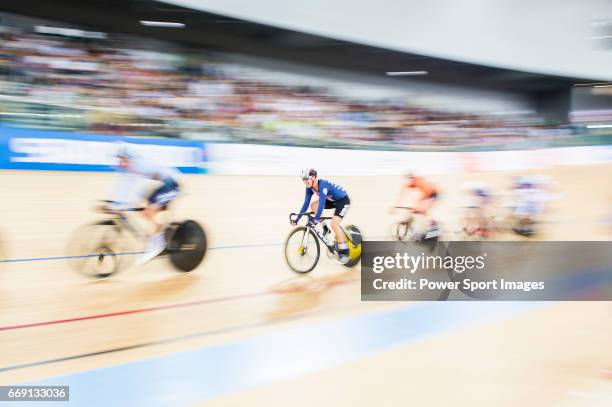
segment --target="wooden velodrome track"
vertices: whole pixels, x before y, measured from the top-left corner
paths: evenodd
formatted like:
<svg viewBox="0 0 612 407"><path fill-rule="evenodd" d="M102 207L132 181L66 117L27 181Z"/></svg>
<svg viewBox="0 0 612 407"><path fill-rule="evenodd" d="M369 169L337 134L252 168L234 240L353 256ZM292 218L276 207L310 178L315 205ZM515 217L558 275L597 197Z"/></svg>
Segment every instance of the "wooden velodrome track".
<svg viewBox="0 0 612 407"><path fill-rule="evenodd" d="M184 176L184 195L173 208L174 218L193 218L205 225L212 248L201 266L191 274L178 274L162 259L126 271L106 280L94 281L72 272L64 258L67 241L78 227L100 217L91 210L95 199L104 198L113 180L113 173L0 172L4 187L0 227L7 259L24 261L3 263L0 279L0 384L15 384L125 364L194 349L203 349L359 316L366 316L417 304L360 302L358 270L346 271L324 257L309 277L297 277L284 265L281 244L290 228L286 216L297 209L303 196L303 184L295 177ZM550 303L512 317L449 331L304 373L224 392L210 399L187 404L237 405L409 405L498 405L571 406L612 405L612 305L605 302ZM560 196L550 206L540 238L548 240L609 240L612 166L554 167L539 173L550 175L556 182ZM352 203L347 222L359 225L367 238L387 239L394 217L387 211L397 194L401 177L333 177L350 192ZM462 183L473 180L484 181L499 192L509 185L511 173L473 173L462 176L433 176L443 194L436 213L447 231L456 228L458 210L463 198ZM332 336L325 343L332 355L348 344Z"/></svg>

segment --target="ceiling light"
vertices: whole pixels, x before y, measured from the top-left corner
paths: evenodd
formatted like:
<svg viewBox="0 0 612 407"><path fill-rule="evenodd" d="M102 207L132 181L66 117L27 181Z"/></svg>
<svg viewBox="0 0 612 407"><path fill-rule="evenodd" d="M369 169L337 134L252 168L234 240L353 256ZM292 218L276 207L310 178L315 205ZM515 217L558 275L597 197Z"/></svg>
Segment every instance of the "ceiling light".
<svg viewBox="0 0 612 407"><path fill-rule="evenodd" d="M386 72L386 75L391 76L412 76L427 75L429 71L392 71L390 72Z"/></svg>
<svg viewBox="0 0 612 407"><path fill-rule="evenodd" d="M588 125L585 127L593 129L604 128L612 128L612 124L599 124L595 125Z"/></svg>
<svg viewBox="0 0 612 407"><path fill-rule="evenodd" d="M591 83L579 83L573 85L575 86L593 86L604 85L608 85L612 82L595 82Z"/></svg>
<svg viewBox="0 0 612 407"><path fill-rule="evenodd" d="M140 23L145 26L158 27L179 28L184 28L186 24L182 23L175 22L155 21L141 20Z"/></svg>

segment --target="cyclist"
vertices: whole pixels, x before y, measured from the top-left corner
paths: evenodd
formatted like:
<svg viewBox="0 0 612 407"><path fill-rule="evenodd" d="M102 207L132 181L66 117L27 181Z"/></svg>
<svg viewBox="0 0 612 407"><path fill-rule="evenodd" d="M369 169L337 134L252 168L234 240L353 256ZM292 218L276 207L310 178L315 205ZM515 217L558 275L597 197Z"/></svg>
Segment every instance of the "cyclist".
<svg viewBox="0 0 612 407"><path fill-rule="evenodd" d="M438 199L438 189L434 184L426 180L424 177L418 176L411 172L408 172L405 176L406 182L402 188L399 195L395 206L402 206L399 204L403 201L405 194L415 190L419 193L419 197L411 210L415 214L421 215L426 219L428 219L428 212ZM423 234L415 238L419 239L434 237L439 235L439 229L436 222L431 218L427 231Z"/></svg>
<svg viewBox="0 0 612 407"><path fill-rule="evenodd" d="M546 178L538 176L518 176L514 181L512 188L515 194L514 215L517 221L513 229L517 234L528 235L534 233L533 226L541 215L544 209L545 203L553 197L546 192L548 183Z"/></svg>
<svg viewBox="0 0 612 407"><path fill-rule="evenodd" d="M125 143L121 143L115 155L118 161L118 169L121 173L110 195L111 207L103 209L117 210L126 209L135 206L145 198L147 203L141 214L153 226L153 231L149 234L145 252L138 263L143 264L151 260L163 251L166 245L164 233L164 225L156 222L155 218L158 213L167 209L169 203L179 195L179 185L178 181L179 173L176 169L162 165L154 161L137 156ZM149 180L153 180L160 184L151 194L145 194L144 188Z"/></svg>
<svg viewBox="0 0 612 407"><path fill-rule="evenodd" d="M335 234L336 238L339 258L339 262L343 264L347 263L349 259L349 249L346 241L346 237L340 225L342 219L346 214L350 205L350 200L346 191L339 185L323 179L318 179L317 170L309 168L301 171L301 178L306 186L304 202L299 212L300 216L296 219L295 223L297 223L303 214L306 212L310 204L310 210L316 214L312 222L318 225L323 209L334 209L334 215L331 222L331 227ZM318 198L311 202L313 194L317 194Z"/></svg>
<svg viewBox="0 0 612 407"><path fill-rule="evenodd" d="M486 185L481 183L474 183L469 186L468 193L469 191L470 201L467 207L467 213L470 223L467 227L466 232L473 234L478 234L484 237L488 236L490 232L487 225L491 215L492 217L494 197L492 193Z"/></svg>

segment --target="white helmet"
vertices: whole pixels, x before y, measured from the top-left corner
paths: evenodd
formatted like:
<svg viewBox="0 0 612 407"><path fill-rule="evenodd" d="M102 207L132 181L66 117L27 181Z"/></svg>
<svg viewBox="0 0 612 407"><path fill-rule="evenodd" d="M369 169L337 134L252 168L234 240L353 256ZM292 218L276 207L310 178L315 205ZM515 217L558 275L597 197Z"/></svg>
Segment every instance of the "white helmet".
<svg viewBox="0 0 612 407"><path fill-rule="evenodd" d="M313 176L317 177L317 172L315 169L311 168L307 168L302 170L300 175L302 180L306 180Z"/></svg>
<svg viewBox="0 0 612 407"><path fill-rule="evenodd" d="M132 158L134 157L134 153L132 148L130 144L122 141L120 141L116 143L115 153L115 157L120 158Z"/></svg>

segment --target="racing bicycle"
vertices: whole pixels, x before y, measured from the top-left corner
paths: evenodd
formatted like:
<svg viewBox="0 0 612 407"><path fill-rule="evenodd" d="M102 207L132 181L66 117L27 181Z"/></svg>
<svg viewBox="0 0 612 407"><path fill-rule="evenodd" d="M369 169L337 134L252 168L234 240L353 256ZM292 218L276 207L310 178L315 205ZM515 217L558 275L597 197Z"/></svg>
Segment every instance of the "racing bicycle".
<svg viewBox="0 0 612 407"><path fill-rule="evenodd" d="M330 229L325 224L322 229L315 226L312 212L301 214L307 218L307 223L303 226L296 226L289 234L285 242L284 249L285 259L288 265L294 272L301 273L307 273L313 270L318 263L321 251L321 242L326 249L329 258L337 258L338 251ZM359 263L361 257L362 241L363 240L361 232L355 225L349 225L342 227L347 239L347 244L349 248L349 261L342 266L349 268L353 267ZM294 213L290 213L289 218L290 222L295 225L300 214ZM320 220L325 221L331 219L331 217L321 217Z"/></svg>
<svg viewBox="0 0 612 407"><path fill-rule="evenodd" d="M412 207L394 206L395 209L403 209L408 211L408 216L393 225L393 239L399 241L412 241L433 242L437 242L440 236L439 226L435 229L429 230L424 234L418 233L414 228L414 211Z"/></svg>
<svg viewBox="0 0 612 407"><path fill-rule="evenodd" d="M94 277L103 278L108 277L128 267L133 263L129 259L143 252L134 251L134 240L143 242L147 238L130 217L128 213L141 211L145 208L130 208L119 210L104 209L104 213L111 216L105 219L86 225L75 232L68 246L69 260L73 268L83 274ZM195 220L186 220L179 222L172 222L165 229L166 246L164 250L158 257L167 257L174 268L182 272L189 272L196 268L202 261L207 249L207 238L204 230Z"/></svg>

